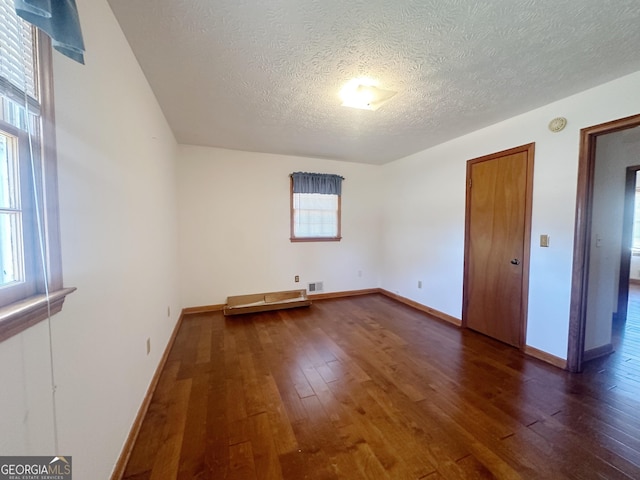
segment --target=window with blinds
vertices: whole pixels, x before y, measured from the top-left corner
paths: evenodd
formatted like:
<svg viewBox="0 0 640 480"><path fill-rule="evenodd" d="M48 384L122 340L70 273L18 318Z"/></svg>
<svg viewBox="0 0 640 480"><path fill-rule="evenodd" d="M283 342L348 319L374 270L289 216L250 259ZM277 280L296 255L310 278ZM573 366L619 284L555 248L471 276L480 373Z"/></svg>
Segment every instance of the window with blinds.
<svg viewBox="0 0 640 480"><path fill-rule="evenodd" d="M291 233L290 240L294 242L325 241L341 241L341 197L343 177L333 174L326 174L302 172L295 172L290 175L291 179Z"/></svg>
<svg viewBox="0 0 640 480"><path fill-rule="evenodd" d="M31 166L32 153L39 152L40 139L38 129L40 108L37 98L34 32L31 26L16 16L12 0L0 0L0 183L0 302L17 300L35 291L34 265L33 250L37 225L34 221L32 207L34 193L28 182L34 178Z"/></svg>
<svg viewBox="0 0 640 480"><path fill-rule="evenodd" d="M49 39L15 14L13 0L0 0L0 307L3 313L0 323L0 341L5 339L46 318L60 310L66 294L74 289L62 289L61 264L57 207L55 136L53 121L52 81L50 72L51 60L51 48Z"/></svg>

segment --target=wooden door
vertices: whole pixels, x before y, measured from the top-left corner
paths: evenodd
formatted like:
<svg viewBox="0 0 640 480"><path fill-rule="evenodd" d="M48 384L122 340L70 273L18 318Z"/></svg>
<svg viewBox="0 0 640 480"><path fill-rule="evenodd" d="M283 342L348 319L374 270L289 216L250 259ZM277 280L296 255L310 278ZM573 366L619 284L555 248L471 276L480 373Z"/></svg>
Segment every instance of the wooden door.
<svg viewBox="0 0 640 480"><path fill-rule="evenodd" d="M528 285L531 203L534 143L472 160L467 163L467 209L466 214L463 325L514 346L521 348L524 344L526 321L526 301Z"/></svg>

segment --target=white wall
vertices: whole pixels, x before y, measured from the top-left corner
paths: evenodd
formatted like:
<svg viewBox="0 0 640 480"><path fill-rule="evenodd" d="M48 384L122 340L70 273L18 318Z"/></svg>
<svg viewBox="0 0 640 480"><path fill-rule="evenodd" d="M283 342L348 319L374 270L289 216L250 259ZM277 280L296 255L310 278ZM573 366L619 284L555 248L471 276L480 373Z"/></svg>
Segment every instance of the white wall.
<svg viewBox="0 0 640 480"><path fill-rule="evenodd" d="M61 454L73 456L74 479L108 479L181 309L177 293L177 229L175 167L176 142L139 67L106 1L78 0L87 51L85 67L54 53L54 68L58 146L60 209L65 284L79 289L67 298L63 311L52 319L53 370L57 386L56 398L59 452L54 452L53 423L48 331L46 321L0 344L0 454L36 455ZM145 341L151 337L151 354L146 356Z"/></svg>
<svg viewBox="0 0 640 480"><path fill-rule="evenodd" d="M377 287L379 283L379 236L380 228L378 166L288 156L263 154L193 146L179 146L179 211L181 286L181 297L185 306L198 306L225 303L227 296L231 295L300 288L306 288L309 282L323 281L325 293ZM295 171L308 171L344 175L342 199L342 240L338 242L290 242L290 193L289 174ZM294 275L300 275L300 283L294 283Z"/></svg>
<svg viewBox="0 0 640 480"><path fill-rule="evenodd" d="M459 318L462 310L462 291L466 160L535 141L535 161L527 345L566 359L567 347L574 231L579 139L579 129L639 113L640 97L637 92L640 76L638 72L470 134L383 166L383 178L390 184L386 187L383 223L383 250L382 287ZM557 115L568 118L568 126L556 135L547 129L548 122ZM540 234L550 234L550 248L538 247ZM423 279L423 289L417 289L418 279Z"/></svg>
<svg viewBox="0 0 640 480"><path fill-rule="evenodd" d="M592 223L587 311L587 320L585 332L585 351L611 343L611 332L612 316L617 309L625 193L626 167L640 164L640 142L625 142L627 132L623 131L601 136L597 140Z"/></svg>

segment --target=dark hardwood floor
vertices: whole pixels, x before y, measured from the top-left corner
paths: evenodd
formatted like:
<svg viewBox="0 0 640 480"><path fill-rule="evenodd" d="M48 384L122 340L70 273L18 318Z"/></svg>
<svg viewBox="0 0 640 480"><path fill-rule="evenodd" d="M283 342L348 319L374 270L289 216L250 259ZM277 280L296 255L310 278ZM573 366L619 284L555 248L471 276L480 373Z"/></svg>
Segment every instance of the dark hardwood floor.
<svg viewBox="0 0 640 480"><path fill-rule="evenodd" d="M312 307L226 318L220 312L187 316L179 331L123 477L127 479L430 479L599 479L640 479L640 329L631 321L621 330L618 350L607 358L591 361L583 374L572 374L523 355L520 351L484 336L437 321L379 294L314 302ZM629 310L640 320L640 301Z"/></svg>
<svg viewBox="0 0 640 480"><path fill-rule="evenodd" d="M589 362L585 364L585 374L594 375L596 380L611 389L636 397L640 402L640 284L629 284L629 296L627 317L626 321L613 321L612 341L615 351L611 355Z"/></svg>

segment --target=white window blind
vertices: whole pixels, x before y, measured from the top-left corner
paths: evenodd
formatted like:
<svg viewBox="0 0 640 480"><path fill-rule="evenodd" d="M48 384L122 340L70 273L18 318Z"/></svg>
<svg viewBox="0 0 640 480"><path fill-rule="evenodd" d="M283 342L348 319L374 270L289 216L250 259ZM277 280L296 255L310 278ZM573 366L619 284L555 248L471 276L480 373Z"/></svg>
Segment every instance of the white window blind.
<svg viewBox="0 0 640 480"><path fill-rule="evenodd" d="M293 200L294 217L293 221L294 229L294 237L301 238L309 237L326 238L336 237L338 234L338 195L294 193Z"/></svg>
<svg viewBox="0 0 640 480"><path fill-rule="evenodd" d="M24 128L17 119L22 117L15 109L28 103L31 113L39 113L38 91L36 79L36 71L33 53L35 47L33 27L15 15L13 0L0 0L0 95L3 99L2 119L20 128Z"/></svg>

